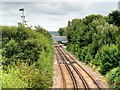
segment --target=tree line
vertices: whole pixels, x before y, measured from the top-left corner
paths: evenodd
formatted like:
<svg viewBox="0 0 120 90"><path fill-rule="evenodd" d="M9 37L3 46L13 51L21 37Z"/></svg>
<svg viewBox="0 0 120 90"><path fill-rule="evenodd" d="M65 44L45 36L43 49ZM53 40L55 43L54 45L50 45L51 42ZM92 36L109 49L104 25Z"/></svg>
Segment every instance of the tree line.
<svg viewBox="0 0 120 90"><path fill-rule="evenodd" d="M112 88L114 87L118 89L120 89L120 12L117 10L110 12L109 15L105 16L99 14L95 14L89 15L84 18L80 19L73 19L72 21L68 21L68 26L59 29L58 33L62 36L62 35L66 35L67 37L68 42L67 45L67 50L68 50L78 57L80 61L82 61L87 64L88 64L94 68L94 69L98 68L97 69L101 74L106 76L108 82Z"/></svg>

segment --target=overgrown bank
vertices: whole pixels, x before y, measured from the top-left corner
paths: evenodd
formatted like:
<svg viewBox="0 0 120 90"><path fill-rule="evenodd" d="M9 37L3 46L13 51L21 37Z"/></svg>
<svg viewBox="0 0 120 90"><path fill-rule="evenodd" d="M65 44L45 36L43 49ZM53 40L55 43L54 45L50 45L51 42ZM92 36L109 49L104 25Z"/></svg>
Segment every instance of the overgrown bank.
<svg viewBox="0 0 120 90"><path fill-rule="evenodd" d="M69 20L68 22L68 26L63 28L60 28L59 30L59 34L62 35L66 35L68 40L67 49L70 51L79 58L79 59L87 64L91 65L92 67L96 69L97 68L102 75L106 75L108 79L108 82L112 88L114 87L118 89L120 89L120 64L119 66L120 60L120 26L119 28L120 22L119 23L120 17L120 12L118 11L113 11L113 12L108 15L109 16L95 15L94 14L92 15L86 16L85 18L81 19L74 19L70 22Z"/></svg>
<svg viewBox="0 0 120 90"><path fill-rule="evenodd" d="M52 87L53 68L53 55L52 40L50 34L44 29L39 26L34 28L36 29L34 30L33 30L30 28L24 27L23 25L19 24L18 27L8 26L0 26L2 29L1 33L2 31L2 49L1 47L2 52L2 56L0 61L2 64L2 69L0 72L0 73L2 77L2 87L5 88L48 88Z"/></svg>

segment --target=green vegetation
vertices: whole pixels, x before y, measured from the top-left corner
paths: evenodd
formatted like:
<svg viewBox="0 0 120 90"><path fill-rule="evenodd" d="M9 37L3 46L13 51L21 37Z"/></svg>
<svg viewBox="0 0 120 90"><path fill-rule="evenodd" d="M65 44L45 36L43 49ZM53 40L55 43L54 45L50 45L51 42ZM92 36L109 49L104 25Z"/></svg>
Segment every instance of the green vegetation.
<svg viewBox="0 0 120 90"><path fill-rule="evenodd" d="M58 34L61 36L66 36L66 32L67 34L66 29L67 28L59 28Z"/></svg>
<svg viewBox="0 0 120 90"><path fill-rule="evenodd" d="M117 9L116 11L113 11L113 12L109 14L109 19L108 20L110 24L114 24L115 25L120 26L120 19L119 15L120 17L120 13Z"/></svg>
<svg viewBox="0 0 120 90"><path fill-rule="evenodd" d="M74 19L70 22L69 20L68 25L68 26L64 28L60 28L59 30L59 34L62 35L66 35L68 40L67 49L77 56L79 59L87 64L91 65L92 67L96 69L97 68L102 75L104 75L108 74L109 78L108 79L108 83L111 84L115 87L120 89L119 84L120 86L120 75L119 71L120 69L119 65L120 59L120 35L120 26L119 28L120 22L120 12L118 11L114 11L107 16L103 16L98 14L96 15L93 14L93 15L86 16L85 18L81 19ZM114 82L114 85L113 84Z"/></svg>
<svg viewBox="0 0 120 90"><path fill-rule="evenodd" d="M2 50L2 57L0 60L0 61L2 64L2 69L0 72L0 74L2 78L2 87L5 88L48 88L52 87L53 67L53 55L52 40L50 34L44 29L39 26L34 28L36 29L34 30L33 30L30 28L24 27L23 25L19 24L18 27L10 26L0 26L0 28L2 28Z"/></svg>
<svg viewBox="0 0 120 90"><path fill-rule="evenodd" d="M109 83L111 88L115 87L115 88L119 90L120 88L120 66L118 67L113 69L107 74L108 82Z"/></svg>

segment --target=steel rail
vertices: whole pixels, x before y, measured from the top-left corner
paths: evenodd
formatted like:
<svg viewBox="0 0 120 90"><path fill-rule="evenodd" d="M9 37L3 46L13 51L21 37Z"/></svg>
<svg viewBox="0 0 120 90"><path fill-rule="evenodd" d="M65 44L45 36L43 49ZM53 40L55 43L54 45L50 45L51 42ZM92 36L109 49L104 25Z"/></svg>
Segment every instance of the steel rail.
<svg viewBox="0 0 120 90"><path fill-rule="evenodd" d="M98 88L100 90L102 89L100 87L90 74L79 64L78 65L78 61L77 63L76 61L68 52L63 49L63 46L62 48L61 46L62 50L64 50L64 51L76 64L89 76L93 81Z"/></svg>
<svg viewBox="0 0 120 90"><path fill-rule="evenodd" d="M64 62L64 59L60 51L57 49L59 53L59 54L61 57L62 61L63 61L66 68L69 73L71 78L73 82L74 90L76 88L77 89L78 88L77 81L73 73L70 68L66 62L65 60Z"/></svg>
<svg viewBox="0 0 120 90"><path fill-rule="evenodd" d="M89 90L89 87L86 81L85 80L82 75L72 63L71 65L72 67L77 74L81 80L85 89L85 90ZM68 59L64 53L63 53L59 47L58 47L60 51L63 55L68 62L69 60L69 63L71 63L69 59L69 57Z"/></svg>

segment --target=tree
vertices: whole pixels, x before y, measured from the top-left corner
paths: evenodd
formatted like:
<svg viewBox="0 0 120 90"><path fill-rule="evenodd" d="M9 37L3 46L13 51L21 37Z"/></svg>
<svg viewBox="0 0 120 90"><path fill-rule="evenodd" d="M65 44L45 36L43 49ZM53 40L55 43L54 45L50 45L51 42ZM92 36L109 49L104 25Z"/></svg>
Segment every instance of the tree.
<svg viewBox="0 0 120 90"><path fill-rule="evenodd" d="M109 17L109 23L112 24L119 26L120 26L120 11L116 10L117 11L111 11L113 12L108 15Z"/></svg>
<svg viewBox="0 0 120 90"><path fill-rule="evenodd" d="M66 28L59 28L59 31L58 32L60 36L65 36L66 34Z"/></svg>

